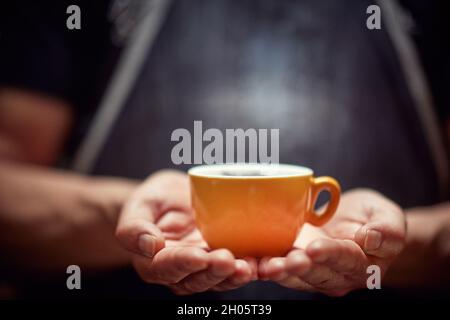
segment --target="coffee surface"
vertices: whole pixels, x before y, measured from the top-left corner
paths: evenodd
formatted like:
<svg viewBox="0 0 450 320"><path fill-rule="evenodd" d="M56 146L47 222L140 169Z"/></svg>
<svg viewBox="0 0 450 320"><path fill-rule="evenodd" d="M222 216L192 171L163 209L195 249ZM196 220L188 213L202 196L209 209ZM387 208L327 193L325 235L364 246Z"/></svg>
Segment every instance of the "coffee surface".
<svg viewBox="0 0 450 320"><path fill-rule="evenodd" d="M244 177L253 176L268 176L268 174L264 174L263 172L257 171L223 171L219 173L224 176L240 176Z"/></svg>
<svg viewBox="0 0 450 320"><path fill-rule="evenodd" d="M281 171L277 172L269 171L260 170L262 171L238 170L225 170L227 171L222 171L218 172L218 175L226 176L241 177L261 177L259 176L273 177L291 175L295 175L299 173L297 172Z"/></svg>

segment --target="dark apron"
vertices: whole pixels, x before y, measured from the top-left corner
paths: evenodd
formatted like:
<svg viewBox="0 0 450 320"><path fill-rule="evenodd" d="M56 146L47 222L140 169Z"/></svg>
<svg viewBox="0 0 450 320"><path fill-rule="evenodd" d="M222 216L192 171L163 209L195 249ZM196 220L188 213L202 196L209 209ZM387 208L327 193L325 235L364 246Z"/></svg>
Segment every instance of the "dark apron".
<svg viewBox="0 0 450 320"><path fill-rule="evenodd" d="M188 169L189 165L175 166L171 160L171 150L176 143L170 141L172 130L184 127L192 132L194 120L203 120L203 129L250 128L280 128L280 162L296 164L313 168L316 175L330 175L337 178L345 190L357 187L374 188L404 207L433 204L438 201L438 180L422 127L386 30L367 30L366 25L366 8L371 3L359 0L340 2L336 1L218 0L180 0L174 2L132 91L95 165L94 174L142 178L162 168ZM299 293L269 284L253 284L245 288L219 296L247 298L280 298L299 297ZM168 293L162 289L156 293L161 297Z"/></svg>

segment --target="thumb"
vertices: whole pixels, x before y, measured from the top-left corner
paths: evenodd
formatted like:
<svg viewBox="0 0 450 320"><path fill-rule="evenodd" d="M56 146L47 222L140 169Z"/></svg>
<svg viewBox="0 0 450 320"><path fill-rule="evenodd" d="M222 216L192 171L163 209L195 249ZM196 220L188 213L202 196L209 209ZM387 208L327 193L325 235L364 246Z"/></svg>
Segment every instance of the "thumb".
<svg viewBox="0 0 450 320"><path fill-rule="evenodd" d="M359 228L355 234L355 240L366 253L381 258L395 257L403 250L406 234L406 226L405 217L403 213L400 209L394 208L371 207L366 209L370 211L370 220L364 225Z"/></svg>
<svg viewBox="0 0 450 320"><path fill-rule="evenodd" d="M165 242L164 236L157 226L153 223L154 219L150 208L147 204L139 202L130 202L124 206L120 216L116 230L116 236L123 247L132 252L143 256L151 258L160 250L165 246L164 242Z"/></svg>

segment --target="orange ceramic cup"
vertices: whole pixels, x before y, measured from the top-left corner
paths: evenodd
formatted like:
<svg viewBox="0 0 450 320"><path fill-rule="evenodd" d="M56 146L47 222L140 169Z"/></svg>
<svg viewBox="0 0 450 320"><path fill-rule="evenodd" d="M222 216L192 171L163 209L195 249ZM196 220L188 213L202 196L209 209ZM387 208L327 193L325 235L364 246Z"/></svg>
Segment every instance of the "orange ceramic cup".
<svg viewBox="0 0 450 320"><path fill-rule="evenodd" d="M338 205L340 196L340 188L338 182L330 177L313 177L313 170L301 166L274 164L226 164L197 166L189 170L192 206L196 223L203 237L212 249L221 248L227 248L237 257L245 257L282 256L289 252L301 228L305 222L318 226L325 224L333 215ZM319 215L314 209L314 205L319 193L324 190L330 192L330 200L324 212Z"/></svg>

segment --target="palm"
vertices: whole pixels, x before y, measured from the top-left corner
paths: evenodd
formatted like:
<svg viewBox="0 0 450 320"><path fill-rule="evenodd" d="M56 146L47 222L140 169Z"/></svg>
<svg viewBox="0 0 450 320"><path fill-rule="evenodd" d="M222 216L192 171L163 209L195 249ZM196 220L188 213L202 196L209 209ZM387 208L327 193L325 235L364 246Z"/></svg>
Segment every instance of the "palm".
<svg viewBox="0 0 450 320"><path fill-rule="evenodd" d="M353 240L358 229L366 223L370 214L370 209L359 211L358 214L353 214L345 208L345 204L340 207L333 218L325 225L321 227L316 227L309 224L305 224L298 236L294 244L294 248L304 249L315 240L326 238L330 239Z"/></svg>
<svg viewBox="0 0 450 320"><path fill-rule="evenodd" d="M171 211L166 213L158 220L156 224L162 232L166 240L166 247L188 246L189 247L199 247L206 250L208 247L195 224L194 220L190 212L175 212Z"/></svg>

